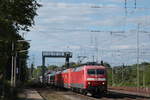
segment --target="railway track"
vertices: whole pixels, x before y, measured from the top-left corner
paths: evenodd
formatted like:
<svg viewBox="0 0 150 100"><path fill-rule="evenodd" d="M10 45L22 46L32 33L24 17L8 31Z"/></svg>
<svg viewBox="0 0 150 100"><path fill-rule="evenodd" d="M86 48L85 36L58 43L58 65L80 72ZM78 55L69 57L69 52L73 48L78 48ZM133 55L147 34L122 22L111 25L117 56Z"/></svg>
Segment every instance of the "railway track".
<svg viewBox="0 0 150 100"><path fill-rule="evenodd" d="M126 94L129 94L141 96L150 97L150 88L143 88L129 87L109 87L108 89L112 91Z"/></svg>
<svg viewBox="0 0 150 100"><path fill-rule="evenodd" d="M131 94L123 93L115 91L112 90L108 91L108 94L104 96L97 96L99 95L92 97L89 93L88 95L84 95L70 91L62 90L57 90L49 88L45 88L47 89L37 89L37 90L42 96L45 100L150 100L150 98L148 97L140 96ZM52 97L54 98L51 98Z"/></svg>
<svg viewBox="0 0 150 100"><path fill-rule="evenodd" d="M91 95L85 95L87 96L80 94L76 93L72 93L72 97L73 96L77 97L76 96L81 98L83 98L79 100L85 100L83 99L88 100L117 100L115 99L124 100L136 100L134 99L139 100L149 100L150 98L148 97L141 96L128 94L126 93L122 93L110 90L109 92L108 90L108 94L104 96L97 96L91 97Z"/></svg>

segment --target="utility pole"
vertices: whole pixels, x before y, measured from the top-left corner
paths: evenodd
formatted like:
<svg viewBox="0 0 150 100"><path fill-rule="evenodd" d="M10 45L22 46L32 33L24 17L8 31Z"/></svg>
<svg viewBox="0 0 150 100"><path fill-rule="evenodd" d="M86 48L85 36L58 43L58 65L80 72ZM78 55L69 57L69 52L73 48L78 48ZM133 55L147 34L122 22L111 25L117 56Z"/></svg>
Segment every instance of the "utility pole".
<svg viewBox="0 0 150 100"><path fill-rule="evenodd" d="M127 9L127 0L125 0L125 8L124 6L125 10L125 15L126 17L128 12Z"/></svg>
<svg viewBox="0 0 150 100"><path fill-rule="evenodd" d="M14 61L14 75L13 82L14 80L13 84L14 82L14 87L16 87L16 64L17 56L17 52L15 52Z"/></svg>
<svg viewBox="0 0 150 100"><path fill-rule="evenodd" d="M14 84L13 82L15 81L13 81L14 79L13 75L14 77L14 42L12 40L12 62L11 75L11 85L13 88Z"/></svg>
<svg viewBox="0 0 150 100"><path fill-rule="evenodd" d="M138 24L137 39L137 91L140 85L139 78L140 75L139 70L139 32L140 24Z"/></svg>
<svg viewBox="0 0 150 100"><path fill-rule="evenodd" d="M96 36L95 37L95 47L96 57L96 61L98 64L98 56L99 58L98 54L99 56L98 49L98 40Z"/></svg>
<svg viewBox="0 0 150 100"><path fill-rule="evenodd" d="M146 85L145 82L145 65L143 65L143 85L144 89Z"/></svg>
<svg viewBox="0 0 150 100"><path fill-rule="evenodd" d="M17 52L21 52L20 51L16 51L15 48L15 44L16 44L13 40L12 42L12 63L11 76L11 85L12 87L16 87L16 64L17 56ZM32 40L18 40L15 42L25 42L30 41ZM22 50L22 52L23 52L27 50Z"/></svg>
<svg viewBox="0 0 150 100"><path fill-rule="evenodd" d="M142 76L143 79L143 85L144 89L146 85L145 84L145 70L146 72L145 68L145 64L143 63L141 67L142 67L142 69L143 73L142 71L143 77ZM144 45L142 45L142 53L144 53ZM144 59L143 57L143 61L144 63Z"/></svg>
<svg viewBox="0 0 150 100"><path fill-rule="evenodd" d="M124 64L123 62L122 69L122 82L124 82Z"/></svg>
<svg viewBox="0 0 150 100"><path fill-rule="evenodd" d="M112 67L112 87L114 84L114 77L113 66ZM111 55L112 57L111 59L111 63L113 63L113 62L113 50ZM112 32L110 32L111 38L111 47L112 45Z"/></svg>
<svg viewBox="0 0 150 100"><path fill-rule="evenodd" d="M92 58L93 56L93 63L95 60L95 58L93 54Z"/></svg>
<svg viewBox="0 0 150 100"><path fill-rule="evenodd" d="M94 48L92 49L93 53L91 53L93 55L91 56L92 57L92 62L94 62L95 61L95 57L96 55L95 55L96 54L96 37L95 37L95 41L94 41L94 36L91 36L91 45ZM95 44L94 44L95 43ZM94 53L95 52L95 53Z"/></svg>
<svg viewBox="0 0 150 100"><path fill-rule="evenodd" d="M134 6L135 4L135 10L137 7L136 8L137 4L137 0L135 0Z"/></svg>

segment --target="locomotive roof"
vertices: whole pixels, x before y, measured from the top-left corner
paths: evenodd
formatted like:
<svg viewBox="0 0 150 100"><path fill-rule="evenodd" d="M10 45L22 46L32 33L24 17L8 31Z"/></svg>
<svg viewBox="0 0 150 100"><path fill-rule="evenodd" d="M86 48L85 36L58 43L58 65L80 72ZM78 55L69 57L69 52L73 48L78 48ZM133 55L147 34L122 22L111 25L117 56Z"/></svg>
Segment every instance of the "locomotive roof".
<svg viewBox="0 0 150 100"><path fill-rule="evenodd" d="M81 66L74 68L73 69L74 72L79 71L84 69L84 67L90 69L94 69L92 68L96 69L100 69L98 68L103 69L107 69L103 66L95 65L83 65L85 66Z"/></svg>
<svg viewBox="0 0 150 100"><path fill-rule="evenodd" d="M86 68L96 68L107 69L105 67L100 65L101 66L95 65L85 65Z"/></svg>

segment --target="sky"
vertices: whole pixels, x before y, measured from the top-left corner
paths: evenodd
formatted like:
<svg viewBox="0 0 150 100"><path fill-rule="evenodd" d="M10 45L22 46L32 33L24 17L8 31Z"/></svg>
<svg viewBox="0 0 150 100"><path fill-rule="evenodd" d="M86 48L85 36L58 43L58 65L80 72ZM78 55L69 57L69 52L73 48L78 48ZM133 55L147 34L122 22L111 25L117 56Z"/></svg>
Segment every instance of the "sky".
<svg viewBox="0 0 150 100"><path fill-rule="evenodd" d="M24 35L27 40L31 40L31 46L29 52L30 57L28 63L31 64L32 62L37 66L42 65L42 51L69 51L73 52L73 57L70 61L77 62L78 60L78 56L87 56L82 62L93 61L93 56L95 61L100 61L102 60L111 64L111 65L132 64L137 63L137 47L139 47L139 58L140 62L146 61L150 61L150 56L149 52L150 48L150 42L149 44L150 38L150 10L149 3L150 5L150 0L136 0L137 2L135 4L135 0L127 0L126 5L125 4L125 0L37 0L43 6L37 10L38 14L35 19L35 25L30 29L32 30ZM46 60L46 65L51 65L55 64L57 65L61 65L65 63L65 59L59 58L50 58ZM138 41L137 34L139 34L139 45L137 45Z"/></svg>

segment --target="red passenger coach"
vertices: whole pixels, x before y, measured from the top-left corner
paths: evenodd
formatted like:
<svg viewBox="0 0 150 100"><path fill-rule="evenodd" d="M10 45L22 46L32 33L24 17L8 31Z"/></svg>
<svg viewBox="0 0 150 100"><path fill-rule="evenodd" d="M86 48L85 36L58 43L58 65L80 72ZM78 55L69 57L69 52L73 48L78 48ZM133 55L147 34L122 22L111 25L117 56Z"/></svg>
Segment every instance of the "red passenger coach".
<svg viewBox="0 0 150 100"><path fill-rule="evenodd" d="M72 89L75 90L77 90L81 92L85 93L89 92L93 94L103 93L107 92L107 81L106 68L103 66L85 65L87 66L84 66L72 69L71 74L71 84L70 84Z"/></svg>
<svg viewBox="0 0 150 100"><path fill-rule="evenodd" d="M63 87L64 85L62 76L62 72L60 71L59 71L55 73L55 86L59 87Z"/></svg>
<svg viewBox="0 0 150 100"><path fill-rule="evenodd" d="M71 76L71 70L73 69L67 69L62 72L62 77L64 85L64 88L70 88Z"/></svg>
<svg viewBox="0 0 150 100"><path fill-rule="evenodd" d="M48 75L47 73L46 81L47 79L46 83L49 85L54 86L55 84L55 73L49 73Z"/></svg>

